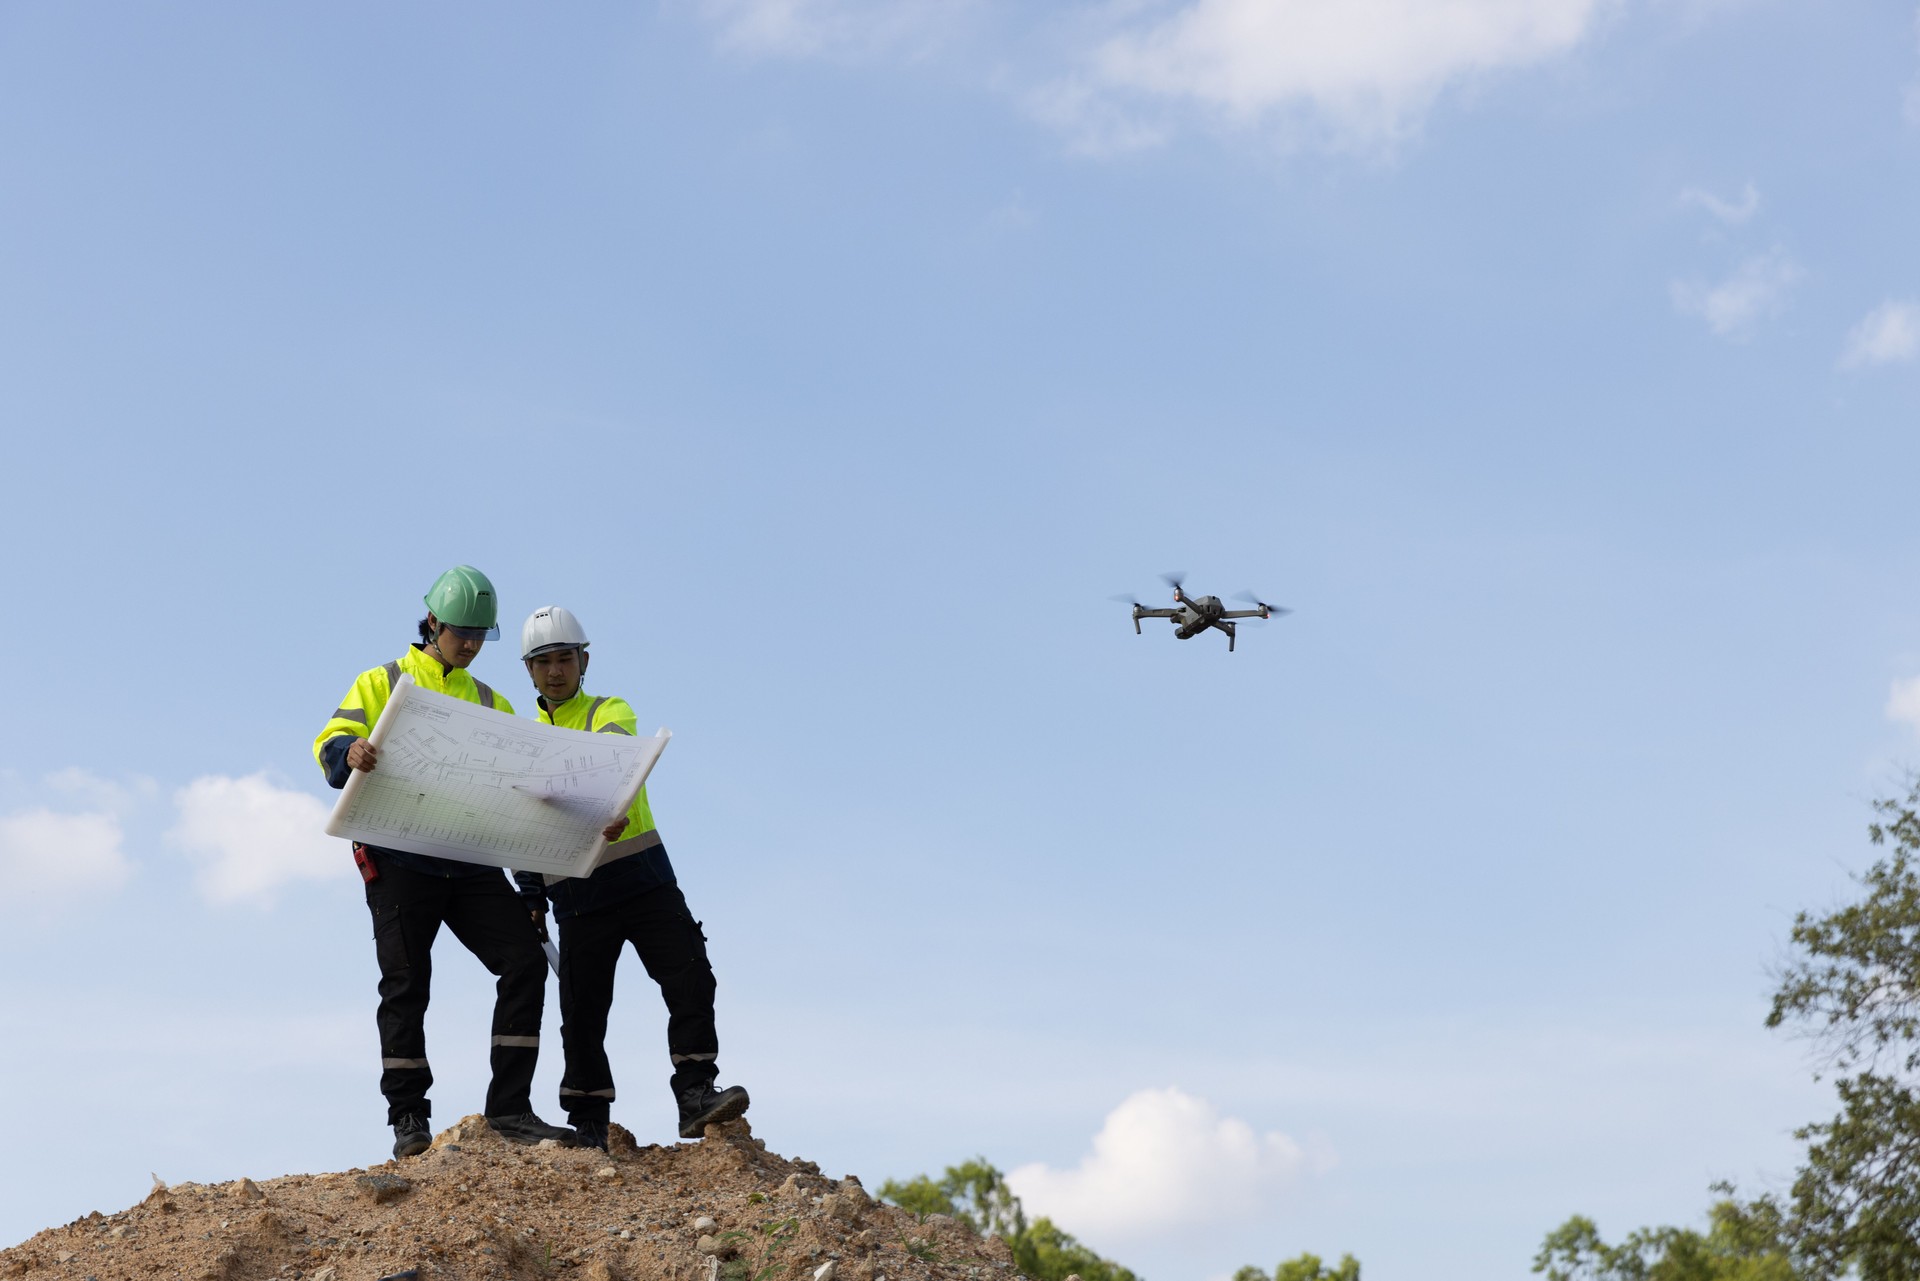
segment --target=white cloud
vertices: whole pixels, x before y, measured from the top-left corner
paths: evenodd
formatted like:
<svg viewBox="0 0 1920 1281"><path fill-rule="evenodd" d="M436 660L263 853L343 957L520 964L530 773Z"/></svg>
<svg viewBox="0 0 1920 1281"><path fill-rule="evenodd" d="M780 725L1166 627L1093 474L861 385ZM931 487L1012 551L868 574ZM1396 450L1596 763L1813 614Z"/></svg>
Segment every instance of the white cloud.
<svg viewBox="0 0 1920 1281"><path fill-rule="evenodd" d="M42 781L43 788L63 795L91 808L104 810L123 815L141 803L153 800L159 793L159 786L153 779L135 775L122 782L103 778L77 767L69 767L46 776Z"/></svg>
<svg viewBox="0 0 1920 1281"><path fill-rule="evenodd" d="M199 864L197 883L202 894L213 903L272 902L281 886L296 880L334 877L342 874L343 846L323 832L329 808L309 793L276 786L264 772L241 778L210 776L199 778L174 794L179 819L164 839Z"/></svg>
<svg viewBox="0 0 1920 1281"><path fill-rule="evenodd" d="M1088 154L1106 156L1141 150L1161 145L1173 136L1171 125L1113 99L1083 77L1073 77L1042 86L1026 95L1026 107L1033 117L1070 139L1075 149Z"/></svg>
<svg viewBox="0 0 1920 1281"><path fill-rule="evenodd" d="M718 28L722 45L743 52L784 57L867 57L885 54L918 57L928 55L952 37L977 4L977 0L700 0L700 12Z"/></svg>
<svg viewBox="0 0 1920 1281"><path fill-rule="evenodd" d="M1920 732L1920 676L1895 680L1892 684L1885 710L1888 719L1908 725Z"/></svg>
<svg viewBox="0 0 1920 1281"><path fill-rule="evenodd" d="M1675 282L1669 290L1676 310L1703 318L1715 335L1738 340L1750 336L1761 320L1784 310L1786 295L1804 273L1784 250L1777 248L1745 260L1723 281L1711 285L1698 282Z"/></svg>
<svg viewBox="0 0 1920 1281"><path fill-rule="evenodd" d="M1277 113L1305 111L1348 140L1379 143L1406 134L1447 87L1495 71L1539 64L1569 52L1591 33L1606 0L1188 0L1169 15L1108 35L1087 58L1095 81L1109 92L1201 107L1235 123L1252 124Z"/></svg>
<svg viewBox="0 0 1920 1281"><path fill-rule="evenodd" d="M1221 1116L1210 1103L1174 1088L1138 1090L1109 1113L1089 1152L1074 1169L1057 1170L1043 1164L1031 1164L1009 1171L1008 1182L1033 1216L1048 1215L1067 1232L1101 1241L1137 1238L1180 1227L1228 1221L1262 1212L1275 1194L1310 1164L1301 1146L1283 1133L1258 1134L1242 1120Z"/></svg>
<svg viewBox="0 0 1920 1281"><path fill-rule="evenodd" d="M1912 361L1920 352L1920 306L1912 302L1888 300L1870 312L1848 333L1840 364L1848 368Z"/></svg>
<svg viewBox="0 0 1920 1281"><path fill-rule="evenodd" d="M1684 206L1701 208L1721 222L1731 226L1741 225L1750 220L1760 207L1760 195L1755 184L1748 181L1737 200L1728 200L1702 188L1691 187L1681 192L1680 203Z"/></svg>
<svg viewBox="0 0 1920 1281"><path fill-rule="evenodd" d="M74 893L118 889L131 875L131 865L122 851L123 834L119 819L111 813L63 814L41 807L0 816L0 879L9 885L9 897L16 890Z"/></svg>
<svg viewBox="0 0 1920 1281"><path fill-rule="evenodd" d="M980 81L1011 91L1038 119L1065 134L1083 151L1118 152L1156 145L1172 137L1179 112L1193 110L1238 125L1283 123L1322 130L1338 143L1374 146L1408 135L1442 93L1488 74L1546 63L1577 48L1621 0L1086 0L1043 13L1038 30L1006 37L991 57L973 59ZM721 47L749 54L792 58L919 59L965 52L987 25L1033 24L1032 13L998 0L689 0L695 12L716 29Z"/></svg>

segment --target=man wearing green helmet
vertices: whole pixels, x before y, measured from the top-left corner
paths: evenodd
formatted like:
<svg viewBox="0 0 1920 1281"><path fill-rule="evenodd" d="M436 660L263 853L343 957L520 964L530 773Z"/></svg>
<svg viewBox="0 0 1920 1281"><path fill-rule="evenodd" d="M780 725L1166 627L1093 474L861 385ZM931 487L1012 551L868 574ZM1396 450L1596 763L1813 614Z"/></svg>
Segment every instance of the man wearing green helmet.
<svg viewBox="0 0 1920 1281"><path fill-rule="evenodd" d="M429 1089L433 1080L425 1049L424 1019L429 1003L432 943L443 924L497 977L491 1048L492 1079L484 1107L491 1127L513 1142L532 1143L551 1138L572 1146L575 1132L545 1123L532 1111L530 1099L545 993L546 964L540 938L502 869L356 843L353 855L365 882L380 970L378 1021L389 1123L395 1131L395 1157L415 1156L431 1145ZM419 623L420 640L398 659L361 673L314 741L314 755L332 787L343 788L351 771L377 769L379 752L366 740L403 672L422 688L513 715L510 703L466 671L486 640L497 638L497 599L492 584L480 571L464 564L442 574L424 598L428 613Z"/></svg>

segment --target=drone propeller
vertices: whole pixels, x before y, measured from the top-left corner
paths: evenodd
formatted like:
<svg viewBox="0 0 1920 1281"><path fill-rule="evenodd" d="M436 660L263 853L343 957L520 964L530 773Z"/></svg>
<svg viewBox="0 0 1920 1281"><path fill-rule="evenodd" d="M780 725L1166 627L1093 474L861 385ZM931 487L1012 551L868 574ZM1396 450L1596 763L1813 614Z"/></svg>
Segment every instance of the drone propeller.
<svg viewBox="0 0 1920 1281"><path fill-rule="evenodd" d="M1274 616L1286 615L1292 611L1288 608L1270 605L1261 600L1249 591L1236 594L1234 599L1246 601Z"/></svg>
<svg viewBox="0 0 1920 1281"><path fill-rule="evenodd" d="M1107 599L1120 603L1125 603L1135 607L1139 607L1140 603L1135 595L1131 594L1110 595Z"/></svg>
<svg viewBox="0 0 1920 1281"><path fill-rule="evenodd" d="M1177 591L1182 588L1186 574L1184 570L1176 570L1161 574L1160 577Z"/></svg>

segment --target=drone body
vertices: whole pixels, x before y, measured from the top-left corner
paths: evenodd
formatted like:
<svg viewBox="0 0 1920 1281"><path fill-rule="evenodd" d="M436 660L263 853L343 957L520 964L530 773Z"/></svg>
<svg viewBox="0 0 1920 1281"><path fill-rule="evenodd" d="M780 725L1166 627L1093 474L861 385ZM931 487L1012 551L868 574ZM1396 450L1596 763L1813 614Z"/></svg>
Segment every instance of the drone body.
<svg viewBox="0 0 1920 1281"><path fill-rule="evenodd" d="M1287 609L1262 602L1248 593L1243 595L1255 607L1242 610L1227 610L1217 596L1188 597L1183 590L1181 574L1170 574L1162 576L1173 588L1174 608L1149 608L1130 598L1121 598L1132 603L1132 615L1137 634L1141 634L1140 620L1147 618L1166 618L1174 625L1176 639L1190 639L1209 629L1217 629L1227 634L1229 652L1233 651L1236 638L1236 620L1254 618L1263 620L1288 613Z"/></svg>

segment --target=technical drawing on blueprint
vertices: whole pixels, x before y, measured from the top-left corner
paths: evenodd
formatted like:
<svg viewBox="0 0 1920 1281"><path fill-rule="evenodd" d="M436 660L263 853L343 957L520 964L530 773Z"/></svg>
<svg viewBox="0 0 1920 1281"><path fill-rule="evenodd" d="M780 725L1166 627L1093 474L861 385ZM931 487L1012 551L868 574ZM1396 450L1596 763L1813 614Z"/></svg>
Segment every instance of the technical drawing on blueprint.
<svg viewBox="0 0 1920 1281"><path fill-rule="evenodd" d="M373 845L470 862L566 876L586 876L607 847L601 829L628 809L671 736L665 729L650 738L563 729L518 718L420 688L404 673L368 739L380 751L375 770L352 772L325 830L330 834Z"/></svg>

